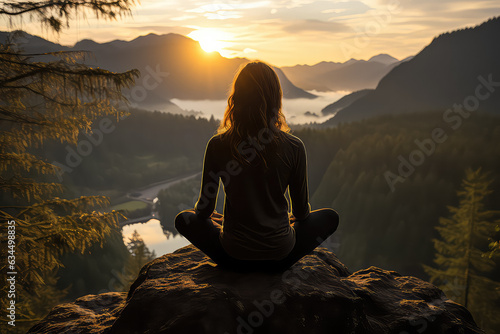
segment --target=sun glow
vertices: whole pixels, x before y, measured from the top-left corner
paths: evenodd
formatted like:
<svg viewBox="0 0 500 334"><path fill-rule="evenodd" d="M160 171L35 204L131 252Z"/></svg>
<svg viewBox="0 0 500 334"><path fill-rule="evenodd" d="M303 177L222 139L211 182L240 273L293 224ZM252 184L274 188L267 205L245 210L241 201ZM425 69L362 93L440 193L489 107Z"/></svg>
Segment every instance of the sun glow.
<svg viewBox="0 0 500 334"><path fill-rule="evenodd" d="M215 51L220 52L220 51L232 44L227 41L231 38L231 34L216 29L208 28L202 28L193 31L187 36L194 40L198 41L201 47L205 52L209 53Z"/></svg>

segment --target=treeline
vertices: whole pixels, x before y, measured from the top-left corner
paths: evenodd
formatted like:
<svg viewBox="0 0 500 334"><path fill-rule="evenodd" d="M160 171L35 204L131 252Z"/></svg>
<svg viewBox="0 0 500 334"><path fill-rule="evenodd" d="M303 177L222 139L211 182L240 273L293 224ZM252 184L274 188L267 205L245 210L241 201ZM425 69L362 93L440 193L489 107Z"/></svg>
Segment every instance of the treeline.
<svg viewBox="0 0 500 334"><path fill-rule="evenodd" d="M447 206L456 204L456 190L465 174L465 169L482 167L484 171L490 171L494 179L493 189L500 189L500 178L496 177L500 170L500 148L497 144L500 139L500 118L489 114L475 114L465 120L457 130L451 129L449 125L442 121L442 112L427 112L402 115L385 116L365 121L340 125L335 128L323 129L303 128L292 132L305 142L308 158L308 172L311 204L313 208L332 207L340 213L341 223L338 232L341 242L338 256L353 270L375 265L426 279L422 264L431 265L434 254L432 239L436 237L435 227L439 218L447 214ZM160 193L160 215L165 226L173 227L173 219L177 212L194 204L199 190L199 179L182 183ZM441 144L432 140L432 130L442 128L447 137ZM492 207L499 202L500 196L498 192L490 196L488 205ZM432 152L422 150L423 144L429 145L429 139L434 142ZM419 166L413 166L411 162L422 155L423 161ZM222 211L223 197L219 197L218 211ZM401 167L404 177L395 180Z"/></svg>
<svg viewBox="0 0 500 334"><path fill-rule="evenodd" d="M337 233L341 243L337 254L352 271L373 265L428 279L422 265L432 266L435 253L432 240L439 237L436 228L440 218L448 215L447 205L458 205L456 193L467 168L481 168L494 178L491 189L500 189L500 145L500 117L478 113L465 120L457 130L452 130L442 119L442 112L428 112L393 116L386 116L365 121L341 125L328 129L303 128L292 133L304 141L307 151L311 204L313 208L332 207L340 213L341 221ZM194 173L201 171L205 145L217 126L216 122L188 117L138 111L118 124L116 129L99 147L88 160L103 170L94 172L106 178L104 171L115 171L113 181L88 183L97 189L117 187L123 189L152 182L185 173L186 168L163 167L151 174L146 174L151 168L145 155L167 162L183 158ZM200 179L195 178L175 185L159 193L161 223L165 231L176 233L173 223L175 215L181 210L193 207L199 193ZM500 191L495 191L488 198L485 207L498 210ZM448 138L437 143L431 134L435 128L442 128ZM78 173L89 174L82 162L82 171L69 175L75 184L86 186L86 181L75 177ZM82 291L95 291L100 284L79 283ZM113 157L125 157L133 162L125 165L117 163ZM223 195L221 187L217 210L222 213ZM114 251L109 248L108 253L123 252L123 245L119 247ZM142 176L126 180L132 171ZM487 275L499 277L497 268ZM112 280L107 273L101 281ZM434 141L434 147L429 146L429 140ZM399 169L404 172L399 180ZM64 282L73 281L65 276Z"/></svg>
<svg viewBox="0 0 500 334"><path fill-rule="evenodd" d="M204 149L208 140L214 133L217 127L217 121L154 111L132 110L129 116L119 121L115 119L101 119L93 124L93 134L80 133L78 146L62 145L54 142L47 144L44 148L43 153L47 160L56 162L62 169L61 176L67 186L74 189L95 190L103 191L108 190L128 190L173 177L191 171L197 171L201 168Z"/></svg>
<svg viewBox="0 0 500 334"><path fill-rule="evenodd" d="M178 233L174 226L175 217L180 211L188 209L193 209L199 195L201 184L201 175L198 177L181 182L159 192L158 195L159 202L158 211L161 218L161 224L163 229L176 236ZM215 210L223 214L224 200L224 192L222 183L220 183L219 191L216 208Z"/></svg>

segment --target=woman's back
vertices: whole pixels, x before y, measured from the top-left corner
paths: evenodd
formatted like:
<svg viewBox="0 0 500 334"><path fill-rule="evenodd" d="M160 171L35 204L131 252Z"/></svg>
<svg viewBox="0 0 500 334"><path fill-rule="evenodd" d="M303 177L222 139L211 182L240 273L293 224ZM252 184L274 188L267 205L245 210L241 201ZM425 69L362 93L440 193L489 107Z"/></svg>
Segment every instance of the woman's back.
<svg viewBox="0 0 500 334"><path fill-rule="evenodd" d="M217 185L219 176L224 185L225 194L223 231L220 238L223 247L232 257L243 260L278 260L285 257L293 247L295 242L294 229L289 225L288 206L284 193L289 185L294 216L299 219L305 219L310 211L308 196L305 147L300 139L288 133L280 132L280 139L273 144L266 142L258 143L256 138L245 140L238 148L249 163L242 163L235 159L231 152L230 143L220 135L213 136L207 145L205 156L203 181L200 199L195 207L202 216L205 210L208 214L213 211L216 196L210 184ZM264 153L265 163L257 153Z"/></svg>
<svg viewBox="0 0 500 334"><path fill-rule="evenodd" d="M261 270L280 271L288 267L310 252L335 231L338 225L338 213L328 208L311 211L308 198L306 152L304 145L300 139L290 134L282 109L282 89L276 72L267 64L256 61L244 65L235 76L225 112L216 136L212 137L206 147L200 195L194 209L184 210L175 217L175 228L218 264L236 270ZM214 212L219 186L219 178L224 185L225 193L224 216ZM288 186L294 218L289 221L287 201L284 194Z"/></svg>

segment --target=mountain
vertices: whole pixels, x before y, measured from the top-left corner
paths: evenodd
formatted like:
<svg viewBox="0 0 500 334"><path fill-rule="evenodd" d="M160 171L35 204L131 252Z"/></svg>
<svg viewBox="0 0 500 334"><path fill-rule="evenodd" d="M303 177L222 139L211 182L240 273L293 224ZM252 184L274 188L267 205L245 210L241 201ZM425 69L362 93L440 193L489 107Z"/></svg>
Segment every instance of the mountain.
<svg viewBox="0 0 500 334"><path fill-rule="evenodd" d="M117 72L121 72L135 68L141 72L141 77L136 80L136 89L131 91L131 96L143 105L163 103L173 98L193 100L208 99L225 99L230 84L238 67L248 62L246 58L224 58L218 52L207 53L202 50L198 42L182 35L170 33L163 35L149 34L130 41L117 40L105 43L97 43L91 40L82 40L70 48L47 41L39 37L26 34L22 37L17 37L16 43L30 53L65 50L65 51L80 50L90 51L93 55L84 60L86 64L103 68ZM315 96L295 86L282 71L278 70L285 98L314 98ZM6 41L8 33L0 32L0 41Z"/></svg>
<svg viewBox="0 0 500 334"><path fill-rule="evenodd" d="M313 65L297 65L290 67L283 67L281 68L287 76L289 78L294 82L300 82L300 86L308 90L327 91L328 89L322 84L318 82L316 78L320 75L324 73L341 67L345 65L345 63L323 61L317 64Z"/></svg>
<svg viewBox="0 0 500 334"><path fill-rule="evenodd" d="M442 34L436 38L418 54L411 59L396 66L380 81L376 89L340 111L331 119L323 124L329 126L335 125L341 122L349 122L384 114L391 114L424 111L429 110L441 110L444 117L461 117L457 115L444 114L448 108L466 108L470 110L478 110L500 113L500 62L500 44L497 39L500 34L500 16L489 20L475 27L462 29L452 32ZM454 122L460 121L456 118Z"/></svg>
<svg viewBox="0 0 500 334"><path fill-rule="evenodd" d="M396 64L396 63L389 65L375 61L368 61L360 60L349 64L348 64L337 69L326 72L317 77L318 82L323 83L329 91L355 91L363 89L368 89L375 88L381 78L389 72Z"/></svg>
<svg viewBox="0 0 500 334"><path fill-rule="evenodd" d="M335 62L321 62L314 65L297 65L290 67L282 67L283 72L296 84L306 90L329 91L356 91L368 88L375 88L381 78L401 61L387 54L379 54L369 59L368 61L364 60L351 59L343 63Z"/></svg>
<svg viewBox="0 0 500 334"><path fill-rule="evenodd" d="M399 60L387 54L380 54L370 58L368 61L371 62L378 62L386 65L390 65L399 62Z"/></svg>
<svg viewBox="0 0 500 334"><path fill-rule="evenodd" d="M362 97L363 97L373 90L374 89L362 89L364 90L357 91L342 97L338 100L337 101L330 104L321 110L321 111L323 115L334 114L350 105L355 101Z"/></svg>

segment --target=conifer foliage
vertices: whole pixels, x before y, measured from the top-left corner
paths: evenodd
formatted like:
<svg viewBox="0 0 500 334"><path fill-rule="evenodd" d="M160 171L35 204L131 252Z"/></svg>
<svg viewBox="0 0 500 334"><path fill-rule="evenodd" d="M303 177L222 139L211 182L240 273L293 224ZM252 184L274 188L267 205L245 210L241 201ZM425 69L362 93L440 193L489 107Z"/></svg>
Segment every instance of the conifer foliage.
<svg viewBox="0 0 500 334"><path fill-rule="evenodd" d="M38 155L49 140L76 145L80 131L90 132L93 121L105 115L122 116L124 112L117 107L126 102L121 92L122 88L131 86L138 75L136 70L123 73L114 73L97 68L91 68L81 63L85 53L71 52L52 52L41 54L26 54L10 41L0 45L0 209L2 253L11 255L11 263L2 258L1 273L17 272L15 288L16 314L16 329L20 330L23 323L27 325L43 316L64 296L64 292L55 288L56 279L53 275L61 265L60 256L66 252L83 252L94 243L102 244L105 239L117 225L117 213L103 210L109 205L107 198L99 196L90 196L71 199L60 198L63 188L56 180L55 175L59 169ZM99 18L112 19L128 13L132 0L93 0L61 1L47 0L43 1L5 1L0 4L0 17L7 19L26 15L37 18L51 30L59 32L78 11L90 10ZM5 298L8 286L2 283L1 309L5 311L9 300ZM8 240L7 224L10 234L16 236ZM7 318L2 315L3 328Z"/></svg>
<svg viewBox="0 0 500 334"><path fill-rule="evenodd" d="M488 256L488 247L496 232L495 216L498 215L498 211L488 210L485 205L488 195L492 193L489 185L493 182L479 169L467 169L465 178L462 182L461 188L457 193L460 204L456 207L449 206L450 218L440 218L439 224L436 228L441 238L433 240L436 252L434 261L437 267L424 266L425 270L430 277L430 281L440 287L448 297L465 306L469 309L480 326L484 328L497 328L500 324L498 317L500 297L500 281L491 274L498 270L498 255Z"/></svg>
<svg viewBox="0 0 500 334"><path fill-rule="evenodd" d="M151 252L142 239L139 234L135 229L132 235L127 243L127 248L130 255L125 266L123 271L120 276L119 283L117 289L121 291L128 291L131 285L137 277L142 267L147 263L155 259L156 258L156 254L154 250Z"/></svg>

